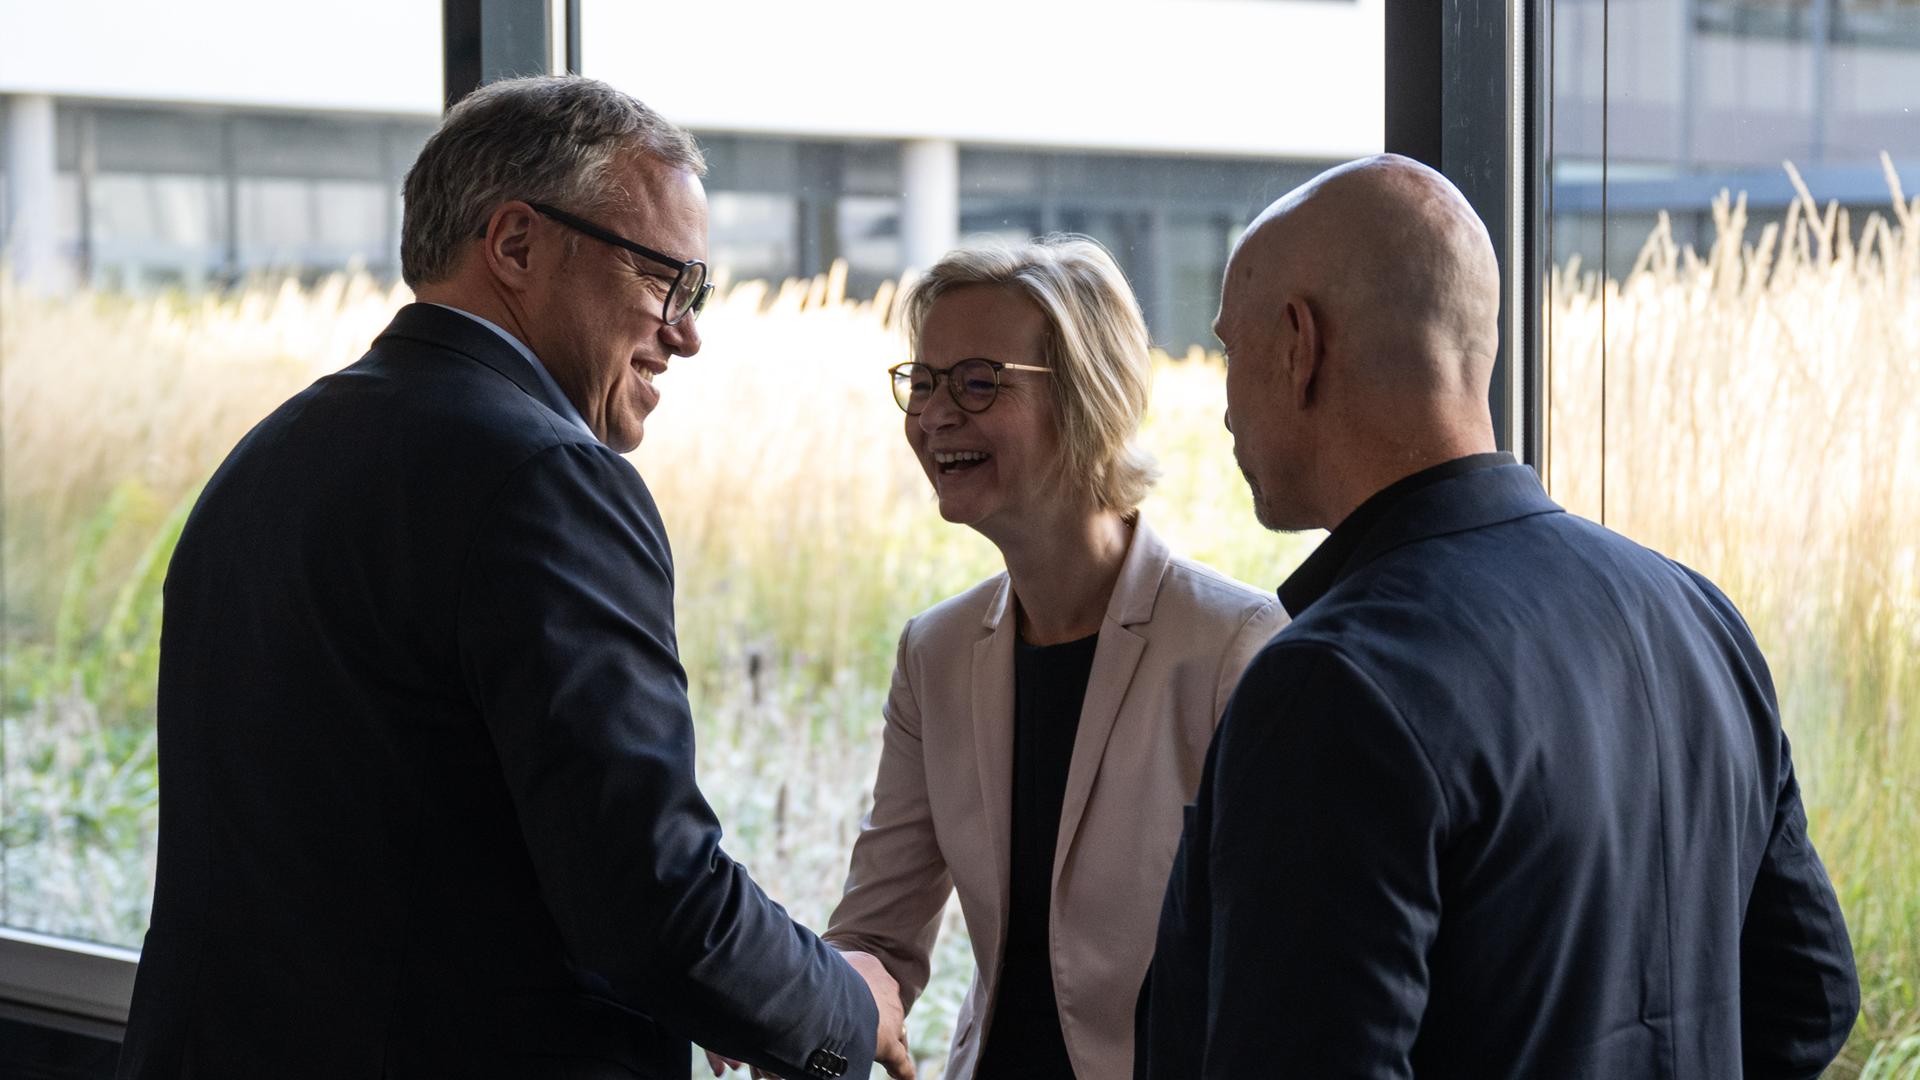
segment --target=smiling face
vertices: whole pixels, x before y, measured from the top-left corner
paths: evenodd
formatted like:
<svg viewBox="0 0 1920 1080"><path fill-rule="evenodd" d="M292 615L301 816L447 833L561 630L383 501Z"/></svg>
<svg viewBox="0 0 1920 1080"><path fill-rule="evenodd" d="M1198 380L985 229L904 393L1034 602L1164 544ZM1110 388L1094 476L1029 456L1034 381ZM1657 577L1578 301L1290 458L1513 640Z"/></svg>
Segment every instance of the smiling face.
<svg viewBox="0 0 1920 1080"><path fill-rule="evenodd" d="M995 541L1051 520L1060 510L1077 504L1057 466L1062 452L1047 373L1002 370L998 395L987 410L973 414L958 408L942 377L923 413L905 418L905 436L936 491L942 516L949 521L969 525ZM969 357L1045 367L1046 318L1040 308L1019 293L994 285L965 285L944 294L930 308L920 331L917 361L942 371Z"/></svg>
<svg viewBox="0 0 1920 1080"><path fill-rule="evenodd" d="M692 314L670 327L663 321L663 301L676 273L670 267L575 232L558 222L541 216L532 242L554 268L528 295L529 345L602 443L624 454L640 444L645 420L658 403L660 394L652 379L666 371L672 357L694 355L702 344ZM707 208L702 184L693 173L636 157L624 161L614 171L612 183L627 195L605 210L563 207L624 238L682 260L706 259Z"/></svg>

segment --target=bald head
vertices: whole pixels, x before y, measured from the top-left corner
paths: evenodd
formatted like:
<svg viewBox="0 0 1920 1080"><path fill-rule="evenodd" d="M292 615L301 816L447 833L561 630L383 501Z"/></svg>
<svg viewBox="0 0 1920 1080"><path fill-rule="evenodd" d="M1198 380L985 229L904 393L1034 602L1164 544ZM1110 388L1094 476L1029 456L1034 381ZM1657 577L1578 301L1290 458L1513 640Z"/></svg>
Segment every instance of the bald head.
<svg viewBox="0 0 1920 1080"><path fill-rule="evenodd" d="M1330 351L1356 365L1354 376L1379 378L1383 390L1455 394L1484 400L1498 343L1499 277L1494 252L1483 224L1458 190L1443 176L1424 165L1398 155L1382 155L1334 167L1272 204L1245 232L1229 264L1227 292L1244 295L1249 316L1274 309L1288 291L1306 296L1318 309Z"/></svg>
<svg viewBox="0 0 1920 1080"><path fill-rule="evenodd" d="M1229 351L1228 421L1236 436L1236 452L1268 524L1278 528L1329 527L1365 495L1423 466L1494 447L1487 397L1499 339L1499 270L1487 232L1470 205L1446 177L1408 158L1384 154L1331 169L1272 204L1247 228L1229 261L1217 331Z"/></svg>

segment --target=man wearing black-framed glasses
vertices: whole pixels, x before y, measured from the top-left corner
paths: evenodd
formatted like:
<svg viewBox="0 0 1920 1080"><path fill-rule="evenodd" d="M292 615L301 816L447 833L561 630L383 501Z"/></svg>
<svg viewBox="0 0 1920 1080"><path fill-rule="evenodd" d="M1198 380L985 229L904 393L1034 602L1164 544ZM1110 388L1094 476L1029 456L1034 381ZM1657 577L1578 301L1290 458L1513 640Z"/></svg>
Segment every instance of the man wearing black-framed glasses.
<svg viewBox="0 0 1920 1080"><path fill-rule="evenodd" d="M417 298L458 311L485 324L522 350L538 375L563 397L559 411L617 452L631 452L643 438L644 421L661 400L655 377L666 372L672 359L697 354L701 344L696 321L712 290L705 261L706 203L698 172L637 156L623 163L617 190L636 192L637 198L598 201L601 223L535 198L513 198L500 203L482 223L475 237L480 243L446 280L422 284ZM627 238L641 235L685 255L681 257Z"/></svg>
<svg viewBox="0 0 1920 1080"><path fill-rule="evenodd" d="M541 214L583 234L673 271L671 279L659 274L651 275L669 283L662 304L662 324L674 327L684 319L697 317L705 305L714 287L708 279L708 268L704 261L696 259L683 260L663 254L577 216L542 203L530 202L529 206Z"/></svg>
<svg viewBox="0 0 1920 1080"><path fill-rule="evenodd" d="M874 957L832 949L787 916L719 846L721 829L694 779L692 721L676 642L671 554L653 498L629 461L671 361L699 351L698 313L707 296L704 161L689 135L610 85L568 76L496 82L456 104L407 175L402 270L415 295L357 363L313 385L257 425L208 482L169 565L157 708L164 802L157 889L119 1068L121 1078L353 1077L569 1080L687 1077L693 1041L783 1077L863 1076L874 1059L911 1078L897 987Z"/></svg>

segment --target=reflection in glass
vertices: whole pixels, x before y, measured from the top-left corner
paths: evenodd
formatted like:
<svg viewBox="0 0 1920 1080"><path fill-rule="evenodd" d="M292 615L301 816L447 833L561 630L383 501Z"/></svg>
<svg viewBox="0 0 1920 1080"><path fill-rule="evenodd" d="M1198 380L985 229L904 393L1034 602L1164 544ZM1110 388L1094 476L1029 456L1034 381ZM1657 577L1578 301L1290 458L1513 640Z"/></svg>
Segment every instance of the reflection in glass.
<svg viewBox="0 0 1920 1080"><path fill-rule="evenodd" d="M1865 1004L1851 1044L1829 1075L1856 1076L1876 1053L1875 1075L1897 1075L1920 1062L1912 973L1920 969L1920 680L1920 571L1913 540L1920 530L1920 327L1920 199L1920 38L1905 33L1920 5L1829 0L1556 0L1547 10L1551 35L1550 286L1546 320L1549 488L1560 502L1698 568L1727 590L1752 624L1770 662L1813 830L1849 917Z"/></svg>

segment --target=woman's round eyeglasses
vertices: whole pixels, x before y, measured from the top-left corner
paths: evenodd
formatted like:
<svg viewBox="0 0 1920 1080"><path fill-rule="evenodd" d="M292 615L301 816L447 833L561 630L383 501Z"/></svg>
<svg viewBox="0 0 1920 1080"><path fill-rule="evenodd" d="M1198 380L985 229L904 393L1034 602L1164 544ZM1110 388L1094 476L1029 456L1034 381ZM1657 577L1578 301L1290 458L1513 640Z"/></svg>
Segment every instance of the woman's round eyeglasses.
<svg viewBox="0 0 1920 1080"><path fill-rule="evenodd" d="M542 203L528 202L528 206L546 217L583 234L673 269L676 273L663 302L663 321L671 327L690 314L696 317L705 305L714 287L708 280L708 266L700 260L680 260L648 248L574 215Z"/></svg>
<svg viewBox="0 0 1920 1080"><path fill-rule="evenodd" d="M944 378L950 397L959 408L969 413L981 413L994 404L1001 385L1000 373L1005 370L1045 373L1051 371L1048 367L1002 362L981 358L967 358L947 368L936 368L916 362L898 364L889 369L895 402L910 416L920 415L930 402L937 383Z"/></svg>

